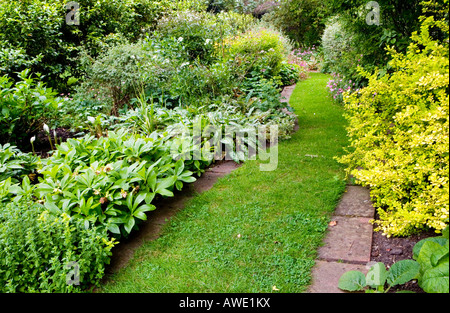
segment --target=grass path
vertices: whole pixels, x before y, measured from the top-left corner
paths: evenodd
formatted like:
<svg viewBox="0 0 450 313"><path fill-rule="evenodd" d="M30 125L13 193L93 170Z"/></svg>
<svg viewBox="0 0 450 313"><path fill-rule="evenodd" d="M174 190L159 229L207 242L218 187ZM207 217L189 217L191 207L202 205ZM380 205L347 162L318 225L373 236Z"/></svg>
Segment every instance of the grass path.
<svg viewBox="0 0 450 313"><path fill-rule="evenodd" d="M345 189L344 170L332 157L343 154L342 147L347 144L345 126L341 107L332 103L327 94L326 86L329 76L318 73L311 73L311 78L298 84L289 101L298 116L300 129L291 139L279 143L279 161L277 170L272 172L260 172L258 161L249 161L229 175L220 179L212 189L193 198L163 229L163 234L159 239L148 242L139 248L131 262L111 278L99 291L108 292L235 292L239 293L273 292L274 285L281 292L304 292L309 285L318 247L324 237L330 217Z"/></svg>

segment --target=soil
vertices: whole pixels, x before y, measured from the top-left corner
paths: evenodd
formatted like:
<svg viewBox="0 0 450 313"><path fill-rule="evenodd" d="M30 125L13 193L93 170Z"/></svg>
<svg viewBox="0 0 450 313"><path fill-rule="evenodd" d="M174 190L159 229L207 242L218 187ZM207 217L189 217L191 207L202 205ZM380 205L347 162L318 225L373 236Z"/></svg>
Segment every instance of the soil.
<svg viewBox="0 0 450 313"><path fill-rule="evenodd" d="M375 232L374 230L372 240L371 261L376 262L383 262L388 268L398 261L408 259L412 259L414 245L421 240L429 237L438 236L434 231L430 231L406 237L392 237L388 238L380 232ZM406 290L415 292L416 293L425 293L418 285L416 280L413 280L403 285L394 287L389 290L389 293ZM374 219L378 219L377 214Z"/></svg>
<svg viewBox="0 0 450 313"><path fill-rule="evenodd" d="M37 155L43 158L47 158L49 155L49 153L52 149L49 140L49 136L45 131L40 131L35 135L36 139L34 143L34 149ZM64 128L56 128L56 130L50 130L50 137L52 141L53 147L55 144L54 131L56 132L56 139L59 143L67 141L67 139L77 137L77 133L72 132ZM25 152L32 152L31 144L28 142L19 148Z"/></svg>

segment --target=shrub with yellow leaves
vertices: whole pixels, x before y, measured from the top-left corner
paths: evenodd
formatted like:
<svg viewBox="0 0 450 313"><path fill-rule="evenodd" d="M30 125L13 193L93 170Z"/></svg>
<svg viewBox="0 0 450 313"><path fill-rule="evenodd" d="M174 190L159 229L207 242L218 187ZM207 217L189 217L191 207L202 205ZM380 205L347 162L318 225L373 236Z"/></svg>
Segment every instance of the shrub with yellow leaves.
<svg viewBox="0 0 450 313"><path fill-rule="evenodd" d="M372 74L359 71L369 79L368 86L359 91L345 96L346 116L349 122L348 130L351 144L346 155L338 160L347 165L349 171L359 183L370 188L372 198L379 214L379 219L375 222L377 231L381 231L388 236L405 236L428 229L433 229L438 233L449 224L449 50L448 21L430 16L421 18L421 30L412 34L413 41L405 54L398 53L391 48L388 52L392 57L390 64L393 72L382 77L376 72ZM448 13L448 0L445 7Z"/></svg>

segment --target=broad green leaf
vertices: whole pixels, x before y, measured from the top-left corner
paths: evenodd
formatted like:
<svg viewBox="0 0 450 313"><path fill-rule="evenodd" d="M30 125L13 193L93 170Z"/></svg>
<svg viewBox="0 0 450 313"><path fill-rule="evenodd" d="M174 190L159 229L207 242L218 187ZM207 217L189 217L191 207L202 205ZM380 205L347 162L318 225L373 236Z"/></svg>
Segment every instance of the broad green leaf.
<svg viewBox="0 0 450 313"><path fill-rule="evenodd" d="M443 237L431 237L424 239L415 244L415 245L413 248L413 258L417 261L420 253L420 251L425 243L430 241L433 242L434 242L442 246L446 244L448 241L449 240Z"/></svg>
<svg viewBox="0 0 450 313"><path fill-rule="evenodd" d="M379 286L384 286L387 277L387 273L385 265L381 262L378 262L372 266L366 276L366 284L371 287L375 288Z"/></svg>
<svg viewBox="0 0 450 313"><path fill-rule="evenodd" d="M147 180L148 184L152 191L155 191L156 186L157 182L157 176L156 172L152 171L148 176Z"/></svg>
<svg viewBox="0 0 450 313"><path fill-rule="evenodd" d="M404 284L409 281L415 278L419 275L420 271L420 267L419 263L413 260L402 260L393 264L389 270L387 274L387 282L390 286L394 286Z"/></svg>
<svg viewBox="0 0 450 313"><path fill-rule="evenodd" d="M124 225L124 227L126 231L128 234L131 233L132 229L133 228L135 224L135 220L133 216L129 216L127 221Z"/></svg>
<svg viewBox="0 0 450 313"><path fill-rule="evenodd" d="M197 179L195 177L191 176L182 176L178 178L180 179L179 180L187 183L191 183L196 181Z"/></svg>
<svg viewBox="0 0 450 313"><path fill-rule="evenodd" d="M352 291L359 291L363 289L366 285L365 275L361 272L357 271L348 271L341 276L339 280L338 286L341 290Z"/></svg>
<svg viewBox="0 0 450 313"><path fill-rule="evenodd" d="M47 199L44 204L44 206L50 213L55 214L60 214L61 212L61 211L56 205L56 204L51 201Z"/></svg>
<svg viewBox="0 0 450 313"><path fill-rule="evenodd" d="M146 204L150 204L153 200L155 196L155 193L151 192L147 192L146 195L145 200Z"/></svg>
<svg viewBox="0 0 450 313"><path fill-rule="evenodd" d="M184 161L182 160L178 160L175 164L175 174L178 176L180 176L182 173L184 169L185 165L184 166Z"/></svg>
<svg viewBox="0 0 450 313"><path fill-rule="evenodd" d="M180 181L176 181L175 185L176 189L180 191L181 189L182 191L183 183Z"/></svg>
<svg viewBox="0 0 450 313"><path fill-rule="evenodd" d="M430 293L449 293L449 263L447 258L447 262L442 262L437 266L429 269L425 271L423 275L419 281L419 285L425 292Z"/></svg>
<svg viewBox="0 0 450 313"><path fill-rule="evenodd" d="M119 225L113 224L115 223L110 223L109 225L108 223L107 229L113 233L116 234L120 234L120 230L118 226Z"/></svg>
<svg viewBox="0 0 450 313"><path fill-rule="evenodd" d="M146 197L146 193L139 193L136 198L133 205L133 211L137 208L142 201L144 201L145 197Z"/></svg>
<svg viewBox="0 0 450 313"><path fill-rule="evenodd" d="M153 205L146 204L141 206L136 210L135 209L134 215L135 217L140 219L142 220L146 220L147 218L146 214L144 213L146 212L154 210L156 207Z"/></svg>
<svg viewBox="0 0 450 313"><path fill-rule="evenodd" d="M422 246L419 253L417 260L420 264L421 268L421 272L422 274L428 269L433 267L432 260L432 256L439 253L444 247L438 243L434 241L426 241Z"/></svg>
<svg viewBox="0 0 450 313"><path fill-rule="evenodd" d="M447 242L442 248L434 252L431 256L431 262L432 266L437 266L440 262L441 260L449 257L449 243Z"/></svg>
<svg viewBox="0 0 450 313"><path fill-rule="evenodd" d="M108 219L111 223L120 224L122 224L126 222L128 217L126 216L121 216L119 217L112 217Z"/></svg>
<svg viewBox="0 0 450 313"><path fill-rule="evenodd" d="M22 192L24 190L17 184L13 185L12 184L9 188L9 193L16 194L16 195Z"/></svg>

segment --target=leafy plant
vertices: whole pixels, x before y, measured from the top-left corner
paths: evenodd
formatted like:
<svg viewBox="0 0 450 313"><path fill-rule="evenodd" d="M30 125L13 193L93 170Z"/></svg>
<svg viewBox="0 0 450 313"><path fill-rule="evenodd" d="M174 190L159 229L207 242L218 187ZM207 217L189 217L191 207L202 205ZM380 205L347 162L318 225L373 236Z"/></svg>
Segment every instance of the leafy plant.
<svg viewBox="0 0 450 313"><path fill-rule="evenodd" d="M20 81L14 84L7 76L0 77L0 142L22 143L20 144L28 143L29 138L39 130L42 129L43 124L47 123L51 124L56 118L58 110L63 100L57 96L56 92L46 86L41 81L31 77L29 70L23 70L19 75Z"/></svg>
<svg viewBox="0 0 450 313"><path fill-rule="evenodd" d="M404 284L413 279L418 279L419 286L427 293L449 293L449 252L448 225L444 232L443 236L426 238L418 242L413 249L413 258L416 260L402 260L395 263L387 270L385 266L382 262L378 262L372 266L366 275L359 271L349 271L345 273L340 277L338 287L343 290L350 291L365 291L366 293L379 292L388 292L392 287Z"/></svg>
<svg viewBox="0 0 450 313"><path fill-rule="evenodd" d="M29 197L24 197L17 201L11 202L3 205L0 211L0 292L78 292L86 290L94 285L98 285L104 274L105 264L109 264L110 250L115 244L115 240L110 240L105 232L93 227L86 229L81 220L72 219L66 214L52 215L40 205L31 201ZM72 262L76 262L78 269L72 278L77 279L79 284L69 284L70 271Z"/></svg>
<svg viewBox="0 0 450 313"><path fill-rule="evenodd" d="M418 280L419 285L425 292L432 293L449 293L449 229L448 225L443 232L443 236L433 237L427 238L420 241L413 247L413 258L417 261L420 266L420 274Z"/></svg>
<svg viewBox="0 0 450 313"><path fill-rule="evenodd" d="M370 269L366 275L359 271L348 271L341 276L339 280L338 287L343 290L350 291L365 291L366 293L379 292L388 292L392 287L404 284L413 279L419 274L419 264L412 260L403 260L393 264L388 271L382 262L375 263ZM387 282L388 287L384 288Z"/></svg>
<svg viewBox="0 0 450 313"><path fill-rule="evenodd" d="M39 158L35 156L30 153L23 153L16 147L9 144L1 145L0 143L0 183L8 178L12 178L14 182L20 181L24 175L34 175L33 173L38 166Z"/></svg>

